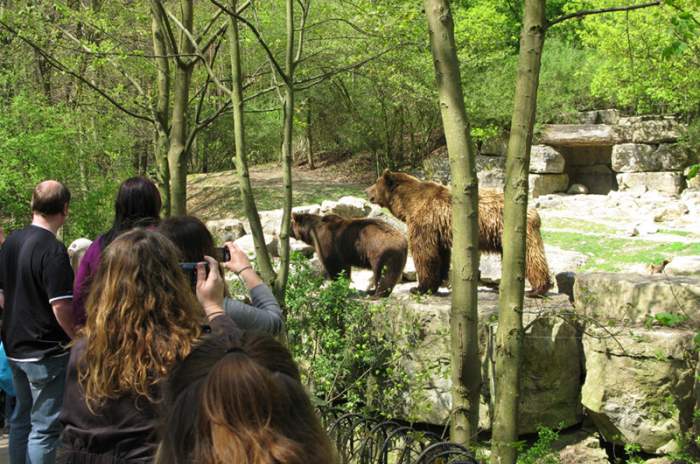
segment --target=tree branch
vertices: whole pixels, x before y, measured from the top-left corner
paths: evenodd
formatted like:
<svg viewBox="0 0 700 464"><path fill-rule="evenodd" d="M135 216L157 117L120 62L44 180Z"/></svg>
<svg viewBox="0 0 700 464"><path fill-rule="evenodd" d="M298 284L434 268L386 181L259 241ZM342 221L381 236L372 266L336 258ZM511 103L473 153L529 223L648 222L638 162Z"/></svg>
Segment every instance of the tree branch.
<svg viewBox="0 0 700 464"><path fill-rule="evenodd" d="M260 33L252 23L235 12L229 9L218 1L216 0L209 0L232 17L246 25L254 35L262 47L281 78L288 84L289 79L275 58L274 55L267 44L263 39Z"/></svg>
<svg viewBox="0 0 700 464"><path fill-rule="evenodd" d="M561 16L560 17L546 23L545 30L557 24L570 19L584 17L590 15L606 13L610 12L629 11L660 5L662 0L657 0L652 2L635 5L615 7L587 10L583 10L573 13Z"/></svg>
<svg viewBox="0 0 700 464"><path fill-rule="evenodd" d="M115 107L121 111L135 118L153 123L157 122L153 118L133 112L115 100L112 96L85 77L73 71L38 45L31 40L23 36L15 29L0 19L0 25L9 32L36 51L41 56L46 59L47 63L56 69L81 81L104 98Z"/></svg>

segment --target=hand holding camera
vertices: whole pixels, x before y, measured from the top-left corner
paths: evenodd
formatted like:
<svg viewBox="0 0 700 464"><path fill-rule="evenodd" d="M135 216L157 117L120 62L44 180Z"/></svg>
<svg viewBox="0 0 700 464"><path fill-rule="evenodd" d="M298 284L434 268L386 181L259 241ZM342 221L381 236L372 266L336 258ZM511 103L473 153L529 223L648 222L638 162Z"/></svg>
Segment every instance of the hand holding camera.
<svg viewBox="0 0 700 464"><path fill-rule="evenodd" d="M224 313L223 308L224 292L225 284L224 279L219 272L219 267L217 261L213 258L209 256L205 256L205 262L196 263L197 282L196 283L196 295L205 312L210 319L215 316Z"/></svg>
<svg viewBox="0 0 700 464"><path fill-rule="evenodd" d="M224 249L228 251L227 259L221 263L229 270L237 274L239 274L248 268L252 269L252 266L246 253L242 250L233 242L226 242Z"/></svg>

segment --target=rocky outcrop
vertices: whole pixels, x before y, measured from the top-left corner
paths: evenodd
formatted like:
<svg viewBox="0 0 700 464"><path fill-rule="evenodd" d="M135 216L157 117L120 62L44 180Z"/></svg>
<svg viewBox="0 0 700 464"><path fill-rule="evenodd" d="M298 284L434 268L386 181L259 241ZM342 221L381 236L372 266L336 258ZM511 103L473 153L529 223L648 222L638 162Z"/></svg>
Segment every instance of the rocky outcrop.
<svg viewBox="0 0 700 464"><path fill-rule="evenodd" d="M234 241L240 238L246 234L246 230L243 221L236 219L223 219L219 220L214 220L206 222L206 226L214 238L216 244L222 244L227 241Z"/></svg>
<svg viewBox="0 0 700 464"><path fill-rule="evenodd" d="M539 138L540 143L553 146L584 146L607 145L614 145L616 138L614 127L606 124L558 124L556 125L547 125L543 127L542 132Z"/></svg>
<svg viewBox="0 0 700 464"><path fill-rule="evenodd" d="M254 258L256 254L255 246L252 234L248 234L234 241L235 244L251 258ZM277 236L264 234L265 245L270 255L274 257L278 257L278 240Z"/></svg>
<svg viewBox="0 0 700 464"><path fill-rule="evenodd" d="M615 325L644 325L649 318L661 313L682 313L686 315L690 323L700 325L700 278L692 277L614 273L587 273L577 275L574 287L574 299L577 312L589 318L593 318L602 324Z"/></svg>
<svg viewBox="0 0 700 464"><path fill-rule="evenodd" d="M700 256L696 255L689 256L678 256L673 258L670 263L666 265L664 272L669 275L676 276L694 276L700 278Z"/></svg>
<svg viewBox="0 0 700 464"><path fill-rule="evenodd" d="M539 196L544 195L561 192L565 192L568 188L569 184L569 178L567 174L529 174L529 184L530 194L535 198Z"/></svg>
<svg viewBox="0 0 700 464"><path fill-rule="evenodd" d="M520 433L534 433L538 425L556 427L560 424L571 426L581 421L580 399L581 349L574 325L563 316L572 309L565 295L554 295L546 300L537 301L526 298L526 325L520 409ZM438 296L414 298L407 291L413 284L402 284L394 288L391 304L384 306L374 326L393 339L399 352L405 352L400 361L412 378L411 393L406 395L402 419L437 424L445 424L450 416L451 404L449 362L450 344L449 327L450 299ZM479 332L484 390L480 418L480 427L490 429L490 403L493 397L492 362L498 300L497 292L484 291L479 293ZM416 323L421 327L419 339L405 339L407 327L413 327Z"/></svg>
<svg viewBox="0 0 700 464"><path fill-rule="evenodd" d="M629 173L622 173L617 175L617 182L620 190L631 190L642 191L653 190L670 194L679 194L685 186L685 179L681 172L631 172Z"/></svg>
<svg viewBox="0 0 700 464"><path fill-rule="evenodd" d="M687 432L693 407L693 385L695 372L694 331L686 330L637 328L617 333L610 329L590 328L583 336L586 372L586 380L582 389L582 404L606 441L623 445L629 443L638 444L644 452L658 454L666 454L678 450L677 437L682 432Z"/></svg>
<svg viewBox="0 0 700 464"><path fill-rule="evenodd" d="M560 174L564 172L565 164L564 156L555 149L546 145L533 145L531 149L530 158L530 173L539 174Z"/></svg>

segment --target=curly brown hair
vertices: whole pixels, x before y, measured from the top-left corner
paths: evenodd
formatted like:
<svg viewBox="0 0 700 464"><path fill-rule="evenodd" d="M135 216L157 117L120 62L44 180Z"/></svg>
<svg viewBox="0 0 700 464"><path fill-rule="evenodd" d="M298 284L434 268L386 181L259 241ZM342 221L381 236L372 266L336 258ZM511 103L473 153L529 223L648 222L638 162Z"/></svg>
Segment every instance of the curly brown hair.
<svg viewBox="0 0 700 464"><path fill-rule="evenodd" d="M191 290L185 275L178 266L178 251L170 241L159 233L141 229L135 229L115 239L102 253L100 267L92 283L86 306L88 317L82 333L86 341L86 350L79 367L79 381L84 390L87 403L90 408L99 407L105 400L118 398L127 394L144 397L151 401L156 401L156 384L168 374L177 361L184 359L191 352L194 341L200 336L205 319L203 310Z"/></svg>

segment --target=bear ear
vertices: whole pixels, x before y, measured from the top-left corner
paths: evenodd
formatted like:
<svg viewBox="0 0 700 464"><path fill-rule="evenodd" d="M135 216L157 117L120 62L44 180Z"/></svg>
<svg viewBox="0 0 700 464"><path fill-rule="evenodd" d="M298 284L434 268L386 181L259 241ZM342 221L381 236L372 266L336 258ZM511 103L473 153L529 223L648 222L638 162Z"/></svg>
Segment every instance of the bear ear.
<svg viewBox="0 0 700 464"><path fill-rule="evenodd" d="M390 189L392 189L395 185L395 180L394 173L392 173L389 169L385 169L382 175L382 177L384 181L386 186Z"/></svg>

